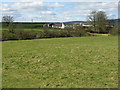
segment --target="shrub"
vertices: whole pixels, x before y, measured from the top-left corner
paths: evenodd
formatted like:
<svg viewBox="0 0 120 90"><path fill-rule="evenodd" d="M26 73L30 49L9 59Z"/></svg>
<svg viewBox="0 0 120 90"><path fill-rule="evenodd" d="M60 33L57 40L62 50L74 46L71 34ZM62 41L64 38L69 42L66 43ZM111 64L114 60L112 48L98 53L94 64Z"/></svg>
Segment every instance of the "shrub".
<svg viewBox="0 0 120 90"><path fill-rule="evenodd" d="M14 33L15 25L15 24L11 22L12 23L10 23L8 28L9 32Z"/></svg>
<svg viewBox="0 0 120 90"><path fill-rule="evenodd" d="M36 32L34 31L24 31L24 33L26 36L25 40L26 39L35 39L36 37Z"/></svg>
<svg viewBox="0 0 120 90"><path fill-rule="evenodd" d="M14 24L11 23L11 25L9 25L9 31L3 31L3 39L1 40L20 40L33 39L46 38L50 38L65 37L74 37L85 36L86 34L85 30L81 27L80 26L73 28L75 29L71 28L68 28L70 27L63 29L51 29L46 26L48 25L44 25L43 31L25 31L23 26L22 23Z"/></svg>
<svg viewBox="0 0 120 90"><path fill-rule="evenodd" d="M81 25L77 25L76 27L75 25L75 31L74 29L75 33L74 31L75 36L79 37L84 36L86 36L86 31Z"/></svg>
<svg viewBox="0 0 120 90"><path fill-rule="evenodd" d="M50 31L47 29L49 29L47 25L48 24L44 25L43 29L44 35L44 37L49 37Z"/></svg>
<svg viewBox="0 0 120 90"><path fill-rule="evenodd" d="M36 33L36 39L43 38L45 37L45 33L41 31L37 32Z"/></svg>
<svg viewBox="0 0 120 90"><path fill-rule="evenodd" d="M112 35L118 35L118 25L116 25L108 32Z"/></svg>
<svg viewBox="0 0 120 90"><path fill-rule="evenodd" d="M67 31L65 30L61 30L60 33L60 37L67 37L68 35Z"/></svg>
<svg viewBox="0 0 120 90"><path fill-rule="evenodd" d="M26 39L26 34L21 24L16 25L16 28L14 29L14 33L15 33L18 40L21 40Z"/></svg>
<svg viewBox="0 0 120 90"><path fill-rule="evenodd" d="M16 40L17 39L15 34L12 33L8 31L2 31L2 39L3 41L10 40Z"/></svg>

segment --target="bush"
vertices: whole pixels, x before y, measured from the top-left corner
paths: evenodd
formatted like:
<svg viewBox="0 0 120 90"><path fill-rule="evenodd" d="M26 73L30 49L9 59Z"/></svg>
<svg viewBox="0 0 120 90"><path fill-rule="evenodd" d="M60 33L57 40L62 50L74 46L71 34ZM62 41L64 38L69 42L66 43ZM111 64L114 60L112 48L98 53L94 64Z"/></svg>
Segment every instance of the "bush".
<svg viewBox="0 0 120 90"><path fill-rule="evenodd" d="M36 39L43 38L45 37L45 33L41 31L37 31L39 32L36 32Z"/></svg>
<svg viewBox="0 0 120 90"><path fill-rule="evenodd" d="M15 24L11 22L12 23L10 23L8 28L9 32L14 33L15 25Z"/></svg>
<svg viewBox="0 0 120 90"><path fill-rule="evenodd" d="M8 31L2 31L2 41L11 40L16 40L17 39L15 34L12 33Z"/></svg>
<svg viewBox="0 0 120 90"><path fill-rule="evenodd" d="M116 25L108 32L112 35L118 35L118 25Z"/></svg>
<svg viewBox="0 0 120 90"><path fill-rule="evenodd" d="M78 27L73 28L75 29L71 28L59 29L49 29L46 24L43 29L45 30L43 31L25 31L23 25L21 24L12 24L12 22L10 26L9 24L9 31L3 31L2 35L3 35L2 41L3 40L20 40L33 39L46 38L50 38L65 37L76 37L85 36L86 34L85 30L81 27L80 26Z"/></svg>
<svg viewBox="0 0 120 90"><path fill-rule="evenodd" d="M49 37L50 35L49 36L50 32L48 29L49 29L47 25L48 24L44 25L43 29L44 31L43 30L44 34L44 37Z"/></svg>
<svg viewBox="0 0 120 90"><path fill-rule="evenodd" d="M75 36L79 37L84 36L86 36L86 31L81 25L77 25L75 28Z"/></svg>
<svg viewBox="0 0 120 90"><path fill-rule="evenodd" d="M65 30L61 30L60 33L60 37L68 37L69 36L67 31Z"/></svg>
<svg viewBox="0 0 120 90"><path fill-rule="evenodd" d="M18 40L22 40L26 39L27 36L22 25L23 24L17 24L14 30L14 34L15 33Z"/></svg>

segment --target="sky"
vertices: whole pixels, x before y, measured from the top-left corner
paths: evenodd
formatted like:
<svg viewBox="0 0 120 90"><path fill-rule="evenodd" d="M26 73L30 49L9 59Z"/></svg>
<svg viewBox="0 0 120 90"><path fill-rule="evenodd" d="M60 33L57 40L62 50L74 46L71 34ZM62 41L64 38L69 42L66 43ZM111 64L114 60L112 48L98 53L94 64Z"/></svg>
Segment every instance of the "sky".
<svg viewBox="0 0 120 90"><path fill-rule="evenodd" d="M0 4L1 8L0 13L0 21L2 20L2 16L6 15L10 15L13 16L15 21L20 22L32 22L30 21L37 22L58 22L75 21L85 21L87 20L87 16L91 13L90 12L94 10L99 11L105 11L109 19L113 19L118 18L118 1L120 0L114 0L114 3L113 0L91 0L87 1L83 0L1 0Z"/></svg>

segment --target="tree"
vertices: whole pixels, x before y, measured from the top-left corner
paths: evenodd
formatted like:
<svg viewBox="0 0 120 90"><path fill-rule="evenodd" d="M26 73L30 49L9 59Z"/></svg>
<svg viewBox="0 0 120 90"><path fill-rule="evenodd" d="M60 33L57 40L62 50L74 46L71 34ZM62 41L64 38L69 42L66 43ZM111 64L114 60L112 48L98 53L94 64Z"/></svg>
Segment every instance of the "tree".
<svg viewBox="0 0 120 90"><path fill-rule="evenodd" d="M106 33L107 32L106 28L107 30L107 23L108 25L107 20L107 16L105 12L103 11L98 11L96 14L96 20L97 28L98 32L102 32Z"/></svg>
<svg viewBox="0 0 120 90"><path fill-rule="evenodd" d="M48 25L46 24L44 24L43 29L43 30L45 37L49 37L50 32L49 31Z"/></svg>
<svg viewBox="0 0 120 90"><path fill-rule="evenodd" d="M9 23L9 27L8 28L9 32L14 33L15 27L16 25L13 23Z"/></svg>
<svg viewBox="0 0 120 90"><path fill-rule="evenodd" d="M10 26L8 25L14 21L14 18L11 16L7 15L2 17L2 22L3 22L7 24L7 26Z"/></svg>
<svg viewBox="0 0 120 90"><path fill-rule="evenodd" d="M88 16L88 23L89 23L94 26L93 27L94 31L96 31L96 11L92 11Z"/></svg>
<svg viewBox="0 0 120 90"><path fill-rule="evenodd" d="M2 19L3 24L1 25L6 26L7 26L9 30L9 32L13 33L14 31L15 26L13 22L14 22L14 20L13 16L5 15L7 16L3 16Z"/></svg>
<svg viewBox="0 0 120 90"><path fill-rule="evenodd" d="M106 33L107 31L106 32L107 20L107 16L105 12L103 11L92 11L88 17L88 20L91 25L93 25L94 31L97 31L99 34L99 32Z"/></svg>
<svg viewBox="0 0 120 90"><path fill-rule="evenodd" d="M109 33L113 35L118 35L119 34L119 30L118 29L120 26L119 24L118 24L114 25L114 26L110 31Z"/></svg>

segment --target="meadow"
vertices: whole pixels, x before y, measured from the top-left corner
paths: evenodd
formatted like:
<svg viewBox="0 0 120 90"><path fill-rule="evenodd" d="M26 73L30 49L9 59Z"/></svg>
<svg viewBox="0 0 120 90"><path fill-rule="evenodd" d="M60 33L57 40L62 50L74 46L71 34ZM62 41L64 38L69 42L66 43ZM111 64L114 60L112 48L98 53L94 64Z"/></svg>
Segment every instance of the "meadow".
<svg viewBox="0 0 120 90"><path fill-rule="evenodd" d="M3 49L2 53L3 57L2 63L3 71L2 77L3 81L3 88L28 88L26 87L33 88L117 88L118 86L118 40L117 36L99 36L95 37L79 37L59 38L41 39L27 40L5 41L3 41Z"/></svg>
<svg viewBox="0 0 120 90"><path fill-rule="evenodd" d="M41 23L14 23L14 28L15 28L20 25L21 28L24 29L25 31L42 31L43 30L43 28L40 28L40 26L43 26L44 24ZM8 26L4 23L2 24L2 29L4 31L4 30L7 30L8 31L9 30L9 26ZM39 27L38 26L39 26ZM38 28L37 27L38 27Z"/></svg>

